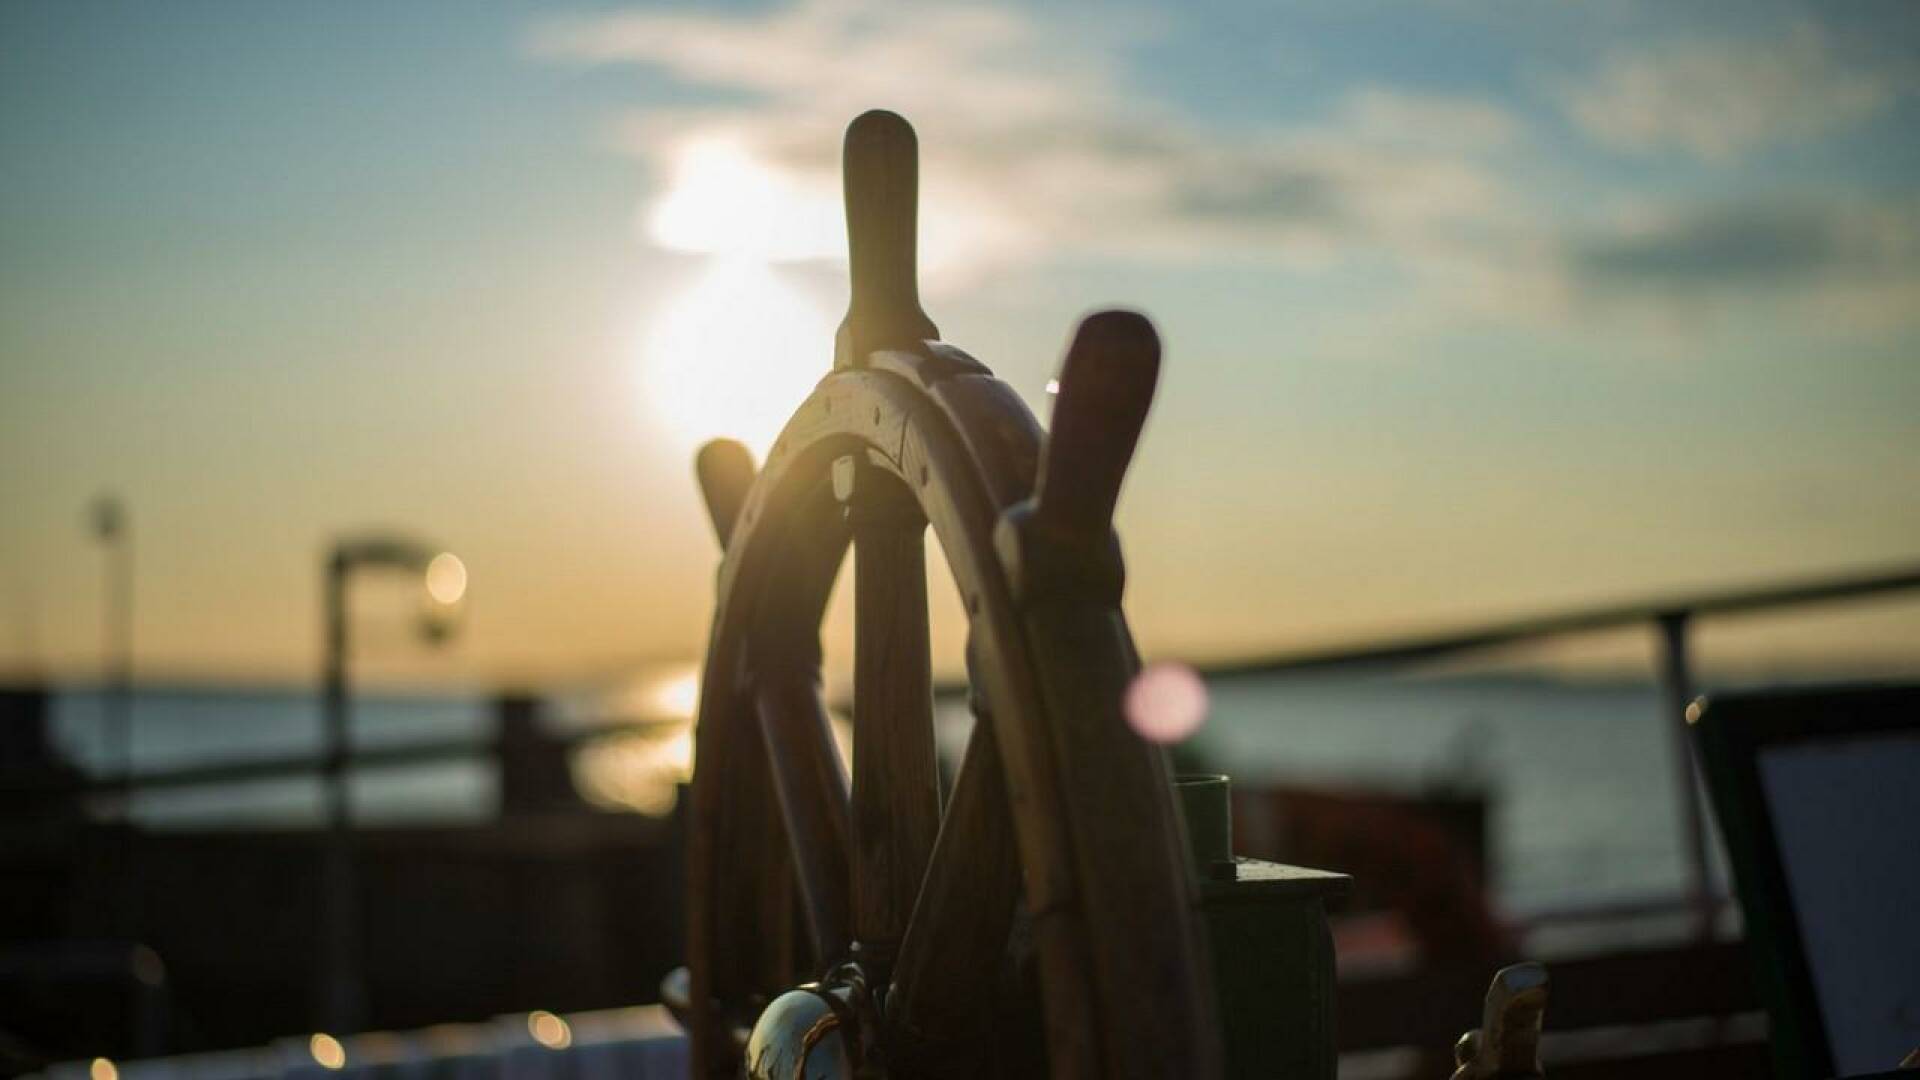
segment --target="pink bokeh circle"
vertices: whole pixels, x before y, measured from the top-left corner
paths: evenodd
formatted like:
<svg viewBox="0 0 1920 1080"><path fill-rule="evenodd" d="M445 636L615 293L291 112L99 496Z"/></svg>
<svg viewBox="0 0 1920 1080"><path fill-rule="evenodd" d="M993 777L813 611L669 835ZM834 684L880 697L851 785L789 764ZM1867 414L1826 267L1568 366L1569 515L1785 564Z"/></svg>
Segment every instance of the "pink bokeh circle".
<svg viewBox="0 0 1920 1080"><path fill-rule="evenodd" d="M1125 695L1123 706L1129 726L1143 738L1158 744L1177 743L1191 736L1204 722L1208 709L1208 693L1204 682L1193 669L1183 664L1168 662L1157 662L1146 667L1133 679Z"/></svg>

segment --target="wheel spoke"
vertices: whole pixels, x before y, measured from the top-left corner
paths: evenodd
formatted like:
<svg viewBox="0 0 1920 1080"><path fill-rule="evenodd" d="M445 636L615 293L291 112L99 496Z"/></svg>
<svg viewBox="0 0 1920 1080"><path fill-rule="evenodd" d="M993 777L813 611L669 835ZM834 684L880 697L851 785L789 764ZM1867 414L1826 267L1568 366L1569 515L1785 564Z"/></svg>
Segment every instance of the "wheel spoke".
<svg viewBox="0 0 1920 1080"><path fill-rule="evenodd" d="M844 957L849 941L849 809L848 780L834 744L815 673L807 670L760 675L756 704L758 719L816 957L822 966Z"/></svg>
<svg viewBox="0 0 1920 1080"><path fill-rule="evenodd" d="M726 772L734 778L715 840L717 864L731 867L729 874L740 874L743 887L728 890L717 897L716 951L710 996L726 1003L743 1003L790 984L797 965L792 932L793 872L778 808L771 794L764 744L758 738L734 739L727 748ZM743 735L752 730L741 724Z"/></svg>
<svg viewBox="0 0 1920 1080"><path fill-rule="evenodd" d="M924 546L925 520L904 490L888 489L876 481L858 494L852 505L856 567L853 810L854 933L864 955L884 966L905 930L939 827L939 793L933 731Z"/></svg>
<svg viewBox="0 0 1920 1080"><path fill-rule="evenodd" d="M976 708L976 721L917 904L894 966L888 1021L903 1035L902 1049L934 1061L955 1061L956 1055L981 1051L978 1033L984 1028L1005 954L1019 894L1019 864L1002 766L991 718Z"/></svg>

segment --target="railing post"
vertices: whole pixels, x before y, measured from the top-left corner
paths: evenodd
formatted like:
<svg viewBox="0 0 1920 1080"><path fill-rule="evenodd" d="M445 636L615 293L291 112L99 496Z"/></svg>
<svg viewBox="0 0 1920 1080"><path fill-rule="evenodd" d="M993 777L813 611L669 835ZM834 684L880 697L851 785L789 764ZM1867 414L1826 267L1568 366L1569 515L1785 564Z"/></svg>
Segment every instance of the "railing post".
<svg viewBox="0 0 1920 1080"><path fill-rule="evenodd" d="M1690 612L1684 609L1662 612L1656 617L1660 638L1660 665L1663 696L1663 725L1673 742L1677 795L1680 804L1688 868L1688 897L1695 914L1694 935L1701 940L1712 937L1716 903L1706 824L1698 791L1695 760L1687 733L1686 712L1694 697L1687 647L1687 635Z"/></svg>

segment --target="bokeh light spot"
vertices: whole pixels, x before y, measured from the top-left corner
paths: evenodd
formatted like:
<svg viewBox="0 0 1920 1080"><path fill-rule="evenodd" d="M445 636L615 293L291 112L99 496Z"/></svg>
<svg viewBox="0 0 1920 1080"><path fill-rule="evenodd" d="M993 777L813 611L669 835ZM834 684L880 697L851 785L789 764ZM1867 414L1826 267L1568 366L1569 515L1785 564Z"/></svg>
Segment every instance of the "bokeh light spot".
<svg viewBox="0 0 1920 1080"><path fill-rule="evenodd" d="M1204 682L1193 669L1183 664L1161 662L1146 666L1131 682L1124 699L1124 710L1130 727L1143 738L1159 744L1177 743L1191 736L1204 722L1208 708L1208 694Z"/></svg>
<svg viewBox="0 0 1920 1080"><path fill-rule="evenodd" d="M309 1040L309 1051L316 1063L329 1070L337 1070L343 1068L346 1062L346 1055L344 1047L337 1038L325 1033L314 1033Z"/></svg>
<svg viewBox="0 0 1920 1080"><path fill-rule="evenodd" d="M571 1045L572 1037L570 1026L563 1018L544 1010L535 1010L528 1015L527 1024L531 1037L543 1046L557 1050L565 1049Z"/></svg>
<svg viewBox="0 0 1920 1080"><path fill-rule="evenodd" d="M102 1057L95 1057L89 1065L89 1074L90 1080L118 1080L119 1073L115 1064L109 1059Z"/></svg>
<svg viewBox="0 0 1920 1080"><path fill-rule="evenodd" d="M463 561L450 552L442 552L431 559L426 572L426 586L429 593L436 602L445 605L452 605L459 602L467 588L468 573Z"/></svg>

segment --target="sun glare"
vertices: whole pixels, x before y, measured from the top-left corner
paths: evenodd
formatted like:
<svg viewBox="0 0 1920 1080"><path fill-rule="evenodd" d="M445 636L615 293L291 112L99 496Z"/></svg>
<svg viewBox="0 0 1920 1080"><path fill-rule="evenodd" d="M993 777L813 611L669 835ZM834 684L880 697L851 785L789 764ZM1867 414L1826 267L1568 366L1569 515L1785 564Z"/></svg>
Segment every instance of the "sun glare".
<svg viewBox="0 0 1920 1080"><path fill-rule="evenodd" d="M738 141L718 134L688 141L678 149L664 193L651 207L645 224L652 239L665 248L713 256L695 281L653 315L644 345L642 390L649 412L687 449L719 436L739 439L763 458L786 419L830 365L833 320L772 267L773 262L838 256L844 244L837 191L761 161Z"/></svg>
<svg viewBox="0 0 1920 1080"><path fill-rule="evenodd" d="M762 163L738 142L720 135L689 141L678 150L664 195L650 207L646 224L652 240L669 249L767 261L836 257L843 254L842 210L838 191L829 184L811 183L789 171Z"/></svg>
<svg viewBox="0 0 1920 1080"><path fill-rule="evenodd" d="M710 131L685 140L672 151L661 194L647 206L643 224L650 241L665 249L711 256L685 291L652 312L642 348L642 392L648 412L686 450L718 436L739 439L763 459L786 419L829 367L836 317L793 285L776 263L845 258L844 214L837 175L823 171L818 175L766 159L738 136ZM1004 246L1005 221L965 199L952 198L927 212L919 260L924 274L959 273L962 253Z"/></svg>
<svg viewBox="0 0 1920 1080"><path fill-rule="evenodd" d="M717 257L690 287L655 316L644 344L642 392L648 412L688 449L718 436L739 439L762 460L788 417L831 367L834 324L819 306L778 275L766 262L749 257Z"/></svg>

